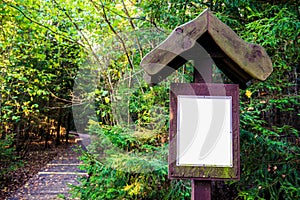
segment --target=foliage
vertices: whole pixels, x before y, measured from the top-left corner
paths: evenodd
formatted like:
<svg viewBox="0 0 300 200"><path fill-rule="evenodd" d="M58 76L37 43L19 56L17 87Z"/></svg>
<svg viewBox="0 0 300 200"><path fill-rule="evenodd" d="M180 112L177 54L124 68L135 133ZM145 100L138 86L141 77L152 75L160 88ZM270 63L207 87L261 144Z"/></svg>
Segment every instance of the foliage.
<svg viewBox="0 0 300 200"><path fill-rule="evenodd" d="M12 146L13 140L12 135L7 135L5 139L6 140L0 140L0 150L1 148L0 155L1 164L0 167L0 180L2 180L2 176L6 174L11 171L15 170L16 169L22 165L22 163L17 161L19 157L16 155L15 150Z"/></svg>
<svg viewBox="0 0 300 200"><path fill-rule="evenodd" d="M0 39L0 132L1 175L8 172L13 173L22 163L22 159L26 157L30 143L45 141L45 148L49 147L49 143L55 139L50 135L59 132L60 128L59 118L63 118L67 115L62 116L58 110L63 109L67 110L68 103L70 107L71 91L78 66L85 53L80 45L76 41L76 34L72 32L70 24L63 23L60 19L54 18L54 14L47 13L49 8L46 1L5 1L0 2L0 24L1 28ZM68 32L67 38L64 32ZM57 143L61 142L58 138Z"/></svg>
<svg viewBox="0 0 300 200"><path fill-rule="evenodd" d="M190 194L190 186L188 182L184 181L175 181L171 182L167 177L168 172L166 159L167 155L167 147L166 143L163 147L158 147L156 142L153 142L153 138L149 137L147 139L141 138L133 133L129 135L126 129L119 127L105 127L99 128L95 122L91 122L89 128L89 132L97 135L97 139L93 140L95 149L91 150L94 154L85 153L83 160L86 165L81 166L90 174L87 178L81 178L81 186L73 186L74 194L79 193L80 199L170 199L186 199Z"/></svg>
<svg viewBox="0 0 300 200"><path fill-rule="evenodd" d="M72 37L76 38L69 25L52 18L54 16L46 14L48 6L44 1L33 4L29 1L16 2L10 1L4 1L1 5L1 24L2 30L0 36L0 43L1 59L0 63L1 79L1 112L0 119L3 130L3 135L8 134L15 133L15 140L16 150L20 151L27 140L38 137L47 138L48 136L42 133L49 132L50 127L54 127L54 123L62 117L52 111L70 104L72 86L81 57L77 58L77 56L83 56L82 48L75 41ZM68 31L68 38L64 37L60 37L64 31ZM45 12L40 12L39 8Z"/></svg>
<svg viewBox="0 0 300 200"><path fill-rule="evenodd" d="M236 28L237 32L247 41L260 44L266 49L272 60L274 67L274 71L270 77L264 82L255 82L245 91L241 91L241 165L242 173L241 180L234 184L238 189L240 197L246 199L295 199L299 198L299 172L299 153L300 151L298 143L299 135L299 125L297 122L300 104L299 99L299 87L297 84L297 69L299 61L299 55L295 52L299 51L299 13L294 12L293 3L282 5L268 5L262 4L258 5L252 4L247 7L240 15L247 24Z"/></svg>
<svg viewBox="0 0 300 200"><path fill-rule="evenodd" d="M256 134L243 130L241 132L241 138L242 144L241 149L246 149L241 152L242 173L242 177L240 181L235 184L239 190L239 196L245 199L254 199L258 198L265 199L298 199L300 194L299 185L299 171L296 170L299 164L299 146L294 145L291 141L282 141L271 132L267 133L265 131L265 135Z"/></svg>
<svg viewBox="0 0 300 200"><path fill-rule="evenodd" d="M270 78L265 82L256 83L247 89L246 93L248 97L242 96L243 100L241 106L242 113L241 118L242 129L241 136L242 150L241 154L243 175L241 181L236 184L239 189L239 196L248 199L262 198L267 199L295 199L299 198L299 171L296 170L299 164L299 148L295 139L299 138L298 130L292 127L297 125L294 120L299 109L299 98L296 79L296 71L298 55L295 51L299 33L299 21L294 13L289 11L287 7L283 7L280 5L274 5L259 13L251 13L248 18L249 22L243 30L243 36L246 40L262 44L266 49L271 57L274 65L274 71ZM291 111L295 113L290 116ZM290 27L285 29L281 27Z"/></svg>
<svg viewBox="0 0 300 200"><path fill-rule="evenodd" d="M237 188L238 196L245 199L263 198L268 199L292 199L299 198L299 178L298 165L299 147L297 146L298 130L292 127L297 125L294 120L299 109L298 92L296 81L296 69L298 61L297 47L299 31L299 24L296 14L288 8L294 5L272 5L264 4L256 5L246 0L232 4L224 2L224 6L211 5L215 11L220 11L216 14L240 34L243 39L263 45L271 57L274 64L274 71L271 77L265 82L255 82L245 91L241 91L241 157L242 177L240 182L230 183L232 188ZM159 24L163 27L173 26L194 17L183 10L180 6L195 7L193 3L187 1L183 4L169 2L165 4L154 1L149 1L140 5L145 11L153 24ZM150 118L145 111L153 108L152 95L147 96L147 101L143 101L143 95L152 94L146 87L144 93L134 93L130 111L138 116L136 122L140 125L145 126ZM127 151L133 142L125 143L130 140L124 139L119 143L116 139L113 143ZM141 143L134 143L135 148L128 151L140 151ZM117 162L122 163L129 158L124 155L122 160L118 157ZM160 3L160 7L168 6L168 9L156 9L158 3ZM117 158L111 155L110 166ZM125 163L120 169L127 171ZM158 86L156 90L160 91L165 89ZM134 163L140 163L133 158L130 158ZM127 176L123 175L120 180ZM153 100L156 101L156 94ZM115 138L123 137L119 135ZM291 111L295 114L290 115ZM174 23L165 23L171 21ZM280 115L285 117L279 118Z"/></svg>
<svg viewBox="0 0 300 200"><path fill-rule="evenodd" d="M18 0L14 1L4 0L0 5L1 20L0 49L1 110L0 115L0 154L2 159L9 161L16 150L24 149L26 142L38 139L48 143L48 137L62 126L66 128L70 125L69 112L72 103L75 123L80 131L88 130L94 139L90 150L93 154L86 153L83 157L89 176L81 179L82 185L74 187L74 191L83 199L188 199L190 194L190 184L185 181L171 181L167 179L167 162L169 103L168 90L170 82L191 82L193 70L189 62L161 84L151 87L146 84L142 76L143 72L139 65L142 57L161 42L175 27L194 18L206 8L210 8L220 19L231 27L245 41L262 45L271 57L274 67L274 72L265 82L252 81L251 86L240 93L241 104L241 180L237 182L228 182L222 189L230 187L228 194L238 194L230 198L253 199L295 199L299 198L299 112L300 108L299 95L299 38L300 30L298 2L294 0L281 2L277 1L242 0L236 1L173 0L161 1L156 0L140 1L134 0L98 1L90 0L86 1L80 0L66 1L60 0L46 1Z"/></svg>

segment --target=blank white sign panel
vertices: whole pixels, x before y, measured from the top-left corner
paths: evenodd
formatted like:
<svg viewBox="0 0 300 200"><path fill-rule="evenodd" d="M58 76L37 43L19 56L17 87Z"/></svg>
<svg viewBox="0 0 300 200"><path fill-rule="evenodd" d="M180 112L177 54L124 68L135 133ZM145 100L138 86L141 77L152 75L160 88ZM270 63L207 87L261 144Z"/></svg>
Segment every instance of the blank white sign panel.
<svg viewBox="0 0 300 200"><path fill-rule="evenodd" d="M228 167L233 167L232 150L232 96L200 96L178 95L177 128L177 166L205 166Z"/></svg>

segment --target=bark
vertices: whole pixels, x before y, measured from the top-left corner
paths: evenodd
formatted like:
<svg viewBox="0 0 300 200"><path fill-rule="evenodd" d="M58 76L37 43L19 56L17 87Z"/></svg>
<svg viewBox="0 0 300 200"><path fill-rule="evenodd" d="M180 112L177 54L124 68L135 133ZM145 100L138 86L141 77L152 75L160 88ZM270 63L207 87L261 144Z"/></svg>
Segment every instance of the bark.
<svg viewBox="0 0 300 200"><path fill-rule="evenodd" d="M58 117L57 127L57 131L55 132L57 132L56 137L56 146L60 145L61 144L60 137L60 133L61 135L60 131L61 125L62 116L61 112L61 108L59 108Z"/></svg>

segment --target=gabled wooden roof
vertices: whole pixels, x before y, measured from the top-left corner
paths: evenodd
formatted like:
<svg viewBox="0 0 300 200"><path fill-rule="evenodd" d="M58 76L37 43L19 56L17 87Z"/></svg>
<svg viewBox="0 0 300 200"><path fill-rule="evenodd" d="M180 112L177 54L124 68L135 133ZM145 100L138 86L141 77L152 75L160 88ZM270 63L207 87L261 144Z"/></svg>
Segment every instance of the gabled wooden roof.
<svg viewBox="0 0 300 200"><path fill-rule="evenodd" d="M256 44L251 44L244 41L230 28L213 15L209 10L205 10L195 19L176 28L165 41L155 48L144 57L141 64L146 73L145 77L148 83L157 83L161 81L185 63L187 62L184 56L190 53L197 56L197 52L190 52L195 51L194 47L196 43L202 46L213 60L219 69L221 69L233 82L244 86L249 80L253 79L264 80L271 74L273 69L271 60L264 49L260 46Z"/></svg>

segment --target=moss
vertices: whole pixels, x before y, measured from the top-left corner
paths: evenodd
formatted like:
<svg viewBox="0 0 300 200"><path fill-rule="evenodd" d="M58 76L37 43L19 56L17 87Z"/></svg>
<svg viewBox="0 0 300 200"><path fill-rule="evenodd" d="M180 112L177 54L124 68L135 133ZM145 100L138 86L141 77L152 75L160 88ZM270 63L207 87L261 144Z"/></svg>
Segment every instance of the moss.
<svg viewBox="0 0 300 200"><path fill-rule="evenodd" d="M204 177L209 177L220 178L224 179L233 177L233 169L231 168L225 167L227 168L217 168L213 167L211 168L206 168L204 171Z"/></svg>
<svg viewBox="0 0 300 200"><path fill-rule="evenodd" d="M183 177L187 178L190 177L209 178L229 179L234 178L232 179L236 178L235 171L235 169L230 167L222 167L224 168L212 166L208 167L196 167L190 166L180 167L176 166L174 169L174 175L177 177Z"/></svg>
<svg viewBox="0 0 300 200"><path fill-rule="evenodd" d="M223 168L222 172L223 171L220 178L231 178L232 177L231 173L232 175L232 169L230 168L226 168L228 167L224 168Z"/></svg>

